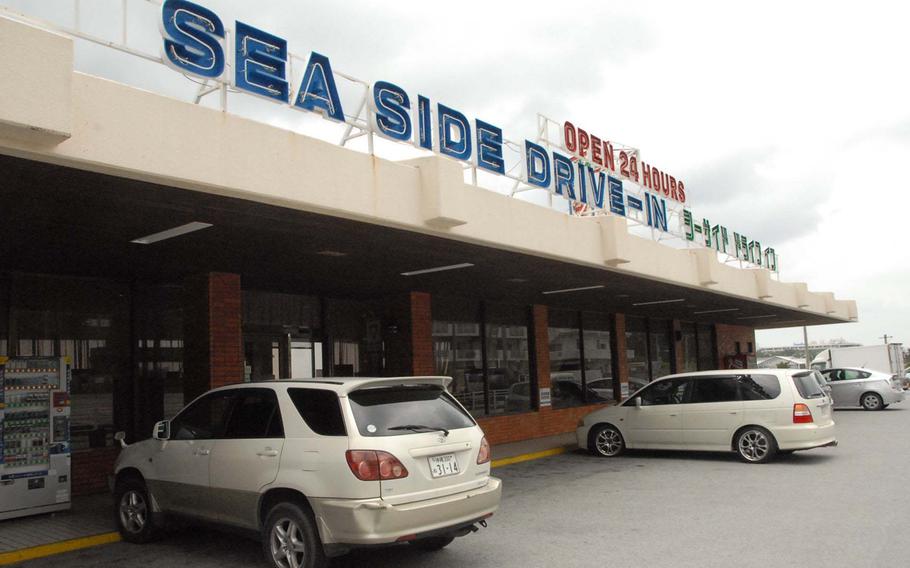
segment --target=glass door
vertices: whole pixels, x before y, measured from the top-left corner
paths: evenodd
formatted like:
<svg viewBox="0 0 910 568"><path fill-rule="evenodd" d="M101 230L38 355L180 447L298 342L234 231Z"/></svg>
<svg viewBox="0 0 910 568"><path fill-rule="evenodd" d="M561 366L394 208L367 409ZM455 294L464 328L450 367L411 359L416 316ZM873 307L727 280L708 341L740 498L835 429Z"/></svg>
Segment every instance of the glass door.
<svg viewBox="0 0 910 568"><path fill-rule="evenodd" d="M289 377L295 379L324 377L322 343L305 340L301 340L289 339L289 356L290 370Z"/></svg>

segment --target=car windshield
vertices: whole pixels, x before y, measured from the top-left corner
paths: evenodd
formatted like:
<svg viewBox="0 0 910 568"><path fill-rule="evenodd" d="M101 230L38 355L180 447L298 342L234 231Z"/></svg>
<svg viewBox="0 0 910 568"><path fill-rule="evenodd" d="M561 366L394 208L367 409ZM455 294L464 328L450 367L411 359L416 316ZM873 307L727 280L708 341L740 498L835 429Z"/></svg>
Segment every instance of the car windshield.
<svg viewBox="0 0 910 568"><path fill-rule="evenodd" d="M361 435L370 437L410 435L416 432L427 432L437 430L441 432L474 426L475 422L444 389L437 386L423 385L368 388L355 391L348 396L357 427Z"/></svg>
<svg viewBox="0 0 910 568"><path fill-rule="evenodd" d="M805 399L820 398L825 396L825 395L815 376L816 371L810 371L793 375L793 381L800 395Z"/></svg>

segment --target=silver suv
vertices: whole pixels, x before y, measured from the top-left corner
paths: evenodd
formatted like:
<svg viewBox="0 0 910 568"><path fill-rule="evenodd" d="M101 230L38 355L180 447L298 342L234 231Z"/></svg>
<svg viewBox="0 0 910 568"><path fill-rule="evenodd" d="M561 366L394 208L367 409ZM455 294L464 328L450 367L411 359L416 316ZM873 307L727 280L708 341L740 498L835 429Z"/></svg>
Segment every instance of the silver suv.
<svg viewBox="0 0 910 568"><path fill-rule="evenodd" d="M490 447L477 423L446 389L451 379L443 377L410 377L406 378L288 381L243 384L215 389L194 400L172 420L157 423L152 439L125 446L116 463L114 481L115 513L121 535L129 542L145 543L159 536L165 514L190 517L248 530L261 537L266 558L273 566L283 568L313 568L325 565L327 557L345 553L349 548L403 542L427 550L441 549L457 537L471 533L498 509L502 482L490 474Z"/></svg>

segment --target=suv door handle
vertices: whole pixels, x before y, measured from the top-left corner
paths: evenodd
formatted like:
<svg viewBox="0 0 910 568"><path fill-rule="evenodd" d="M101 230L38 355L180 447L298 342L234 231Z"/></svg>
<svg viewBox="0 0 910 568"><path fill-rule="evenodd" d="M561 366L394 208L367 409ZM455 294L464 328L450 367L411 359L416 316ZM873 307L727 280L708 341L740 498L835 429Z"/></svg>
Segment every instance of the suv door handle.
<svg viewBox="0 0 910 568"><path fill-rule="evenodd" d="M257 455L261 457L277 457L280 453L276 450L272 449L268 449L263 451L257 452Z"/></svg>
<svg viewBox="0 0 910 568"><path fill-rule="evenodd" d="M200 449L196 451L195 450L194 455L206 456L210 455L210 450L208 449Z"/></svg>

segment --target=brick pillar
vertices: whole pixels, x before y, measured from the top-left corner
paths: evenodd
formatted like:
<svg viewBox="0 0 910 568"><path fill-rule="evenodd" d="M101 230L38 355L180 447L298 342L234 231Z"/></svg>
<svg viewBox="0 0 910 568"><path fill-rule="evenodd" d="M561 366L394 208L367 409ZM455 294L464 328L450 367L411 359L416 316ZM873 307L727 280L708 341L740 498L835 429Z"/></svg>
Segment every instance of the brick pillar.
<svg viewBox="0 0 910 568"><path fill-rule="evenodd" d="M627 354L626 331L626 326L625 315L621 313L612 314L614 319L613 326L613 356L615 368L614 387L614 397L616 401L622 401L622 384L626 385L628 391L629 369Z"/></svg>
<svg viewBox="0 0 910 568"><path fill-rule="evenodd" d="M243 381L241 288L240 275L227 273L207 273L188 278L184 287L184 394L186 402L212 388Z"/></svg>
<svg viewBox="0 0 910 568"><path fill-rule="evenodd" d="M434 375L436 371L433 349L431 301L431 294L423 292L411 292L409 296L410 302L410 336L412 365L412 374L417 375Z"/></svg>
<svg viewBox="0 0 910 568"><path fill-rule="evenodd" d="M673 373L680 373L685 367L685 360L681 338L681 321L674 319L672 322L672 342L675 365L672 370Z"/></svg>
<svg viewBox="0 0 910 568"><path fill-rule="evenodd" d="M755 329L750 327L722 324L717 323L715 327L717 366L718 369L724 369L724 358L728 355L732 355L736 354L736 342L740 343L741 352L748 355L755 355L748 352L748 343L752 343L754 351L755 339Z"/></svg>
<svg viewBox="0 0 910 568"><path fill-rule="evenodd" d="M539 388L551 388L548 322L548 308L544 305L532 305L532 343L531 347L536 370L537 391L531 393L534 408L538 411L542 410L539 404ZM548 411L552 407L544 407L544 411Z"/></svg>

